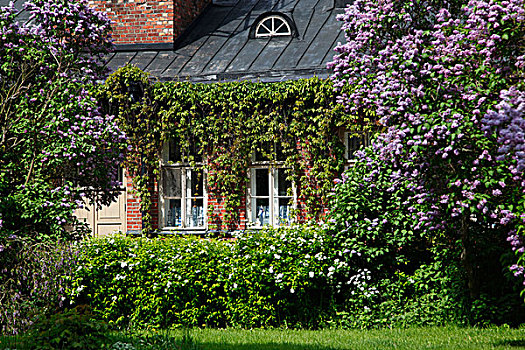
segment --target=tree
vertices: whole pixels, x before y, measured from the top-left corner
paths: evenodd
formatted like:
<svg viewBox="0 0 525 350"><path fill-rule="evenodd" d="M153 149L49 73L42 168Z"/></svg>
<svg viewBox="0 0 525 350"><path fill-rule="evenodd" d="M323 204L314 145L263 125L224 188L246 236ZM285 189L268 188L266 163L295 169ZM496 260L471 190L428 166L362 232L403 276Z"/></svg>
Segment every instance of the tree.
<svg viewBox="0 0 525 350"><path fill-rule="evenodd" d="M523 212L523 142L523 106L516 101L509 107L507 90L518 97L525 66L525 4L523 0L471 0L467 2L439 0L430 2L415 0L392 1L358 0L341 16L347 42L336 48L337 54L330 65L334 70L333 79L338 86L352 86L349 94L341 94L340 100L350 112L365 109L376 111L384 130L377 137L370 148L361 153L355 169L346 176L355 178L336 189L335 220L342 226L341 230L361 229L376 232L391 232L414 239L417 235L434 242L438 238L461 243L461 255L472 299L479 295L482 276L480 257L490 249L490 242L504 242L506 234L515 245L522 244L516 229L523 224L519 215ZM359 206L372 195L363 195L362 186L375 188L372 196L381 203L367 212ZM344 219L353 214L359 220ZM497 106L501 96L507 101ZM384 206L389 206L389 213L382 212ZM517 264L513 271L523 273ZM512 128L512 142L507 131ZM355 243L354 237L345 236Z"/></svg>
<svg viewBox="0 0 525 350"><path fill-rule="evenodd" d="M0 9L0 240L9 236L28 237L39 240L74 237L66 225L76 227L77 222L71 213L86 201L108 203L117 195L117 167L122 159L126 138L116 125L113 116L101 114L96 101L90 94L90 86L104 77L103 56L111 49L110 22L106 17L87 6L87 1L49 0L34 0L23 5L30 16L30 21L20 23L17 19L18 14L13 5Z"/></svg>

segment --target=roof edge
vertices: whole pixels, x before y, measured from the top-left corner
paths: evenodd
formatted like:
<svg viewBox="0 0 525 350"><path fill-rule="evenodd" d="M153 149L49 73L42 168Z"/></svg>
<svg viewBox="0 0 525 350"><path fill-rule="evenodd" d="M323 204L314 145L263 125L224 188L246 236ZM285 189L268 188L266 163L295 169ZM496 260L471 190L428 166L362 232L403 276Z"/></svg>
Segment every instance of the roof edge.
<svg viewBox="0 0 525 350"><path fill-rule="evenodd" d="M128 52L133 51L131 52L142 51L161 51L174 50L174 45L172 41L167 43L148 43L126 44L115 44L114 46L115 52Z"/></svg>

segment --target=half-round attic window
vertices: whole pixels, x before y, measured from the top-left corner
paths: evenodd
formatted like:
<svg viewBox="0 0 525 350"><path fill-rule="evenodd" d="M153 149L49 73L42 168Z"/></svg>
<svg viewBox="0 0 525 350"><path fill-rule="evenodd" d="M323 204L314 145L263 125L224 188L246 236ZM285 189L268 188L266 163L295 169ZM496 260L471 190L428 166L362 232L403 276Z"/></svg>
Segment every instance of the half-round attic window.
<svg viewBox="0 0 525 350"><path fill-rule="evenodd" d="M254 36L257 38L271 37L280 36L292 36L292 28L287 19L279 15L273 14L264 17L256 24Z"/></svg>

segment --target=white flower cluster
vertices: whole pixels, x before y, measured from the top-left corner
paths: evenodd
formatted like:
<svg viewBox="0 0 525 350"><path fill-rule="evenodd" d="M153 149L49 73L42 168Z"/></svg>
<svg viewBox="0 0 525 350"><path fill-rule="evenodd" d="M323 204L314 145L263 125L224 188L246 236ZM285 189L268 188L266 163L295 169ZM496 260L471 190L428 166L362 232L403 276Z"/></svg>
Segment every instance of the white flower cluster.
<svg viewBox="0 0 525 350"><path fill-rule="evenodd" d="M124 343L119 341L113 344L111 349L116 350L136 350L136 349L132 344L128 343Z"/></svg>
<svg viewBox="0 0 525 350"><path fill-rule="evenodd" d="M355 286L355 290L352 290L351 294L354 295L357 293L362 292L365 297L368 298L378 294L378 290L374 287L368 286L368 283L371 279L371 272L367 269L360 269L356 275L352 276L346 284Z"/></svg>

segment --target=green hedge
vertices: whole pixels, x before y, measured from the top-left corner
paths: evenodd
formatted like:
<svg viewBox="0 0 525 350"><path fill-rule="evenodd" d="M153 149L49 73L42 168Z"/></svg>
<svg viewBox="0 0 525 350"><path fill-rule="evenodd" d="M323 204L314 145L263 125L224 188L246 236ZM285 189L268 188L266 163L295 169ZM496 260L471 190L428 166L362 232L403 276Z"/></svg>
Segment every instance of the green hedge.
<svg viewBox="0 0 525 350"><path fill-rule="evenodd" d="M315 328L332 319L335 313L335 298L340 286L334 272L345 264L335 256L342 253L332 250L330 238L317 228L298 227L293 229L281 229L244 233L235 240L212 240L195 238L147 239L116 236L104 239L92 239L85 242L81 250L81 261L71 292L76 302L90 304L96 314L115 326L152 327L168 328L173 327L274 327L279 326Z"/></svg>
<svg viewBox="0 0 525 350"><path fill-rule="evenodd" d="M364 328L389 326L400 327L421 325L506 323L516 325L523 322L524 309L518 293L502 285L500 293L485 293L475 300L469 298L457 249L438 246L428 248L423 257L419 254L410 254L410 264L403 268L393 263L377 268L364 249L362 253L349 250L328 227L297 227L240 233L235 240L204 239L193 237L180 237L165 239L132 238L121 236L87 240L81 244L79 262L69 288L73 305L89 304L96 315L115 327L152 328L200 327L237 327L248 328L263 327L314 328L327 327ZM392 252L393 260L401 253Z"/></svg>

